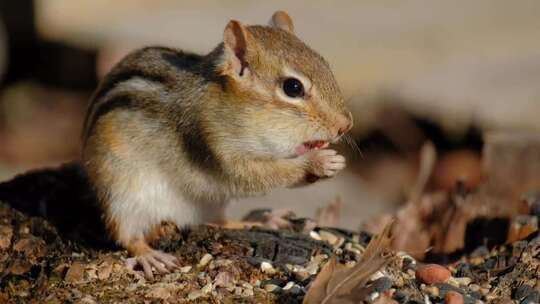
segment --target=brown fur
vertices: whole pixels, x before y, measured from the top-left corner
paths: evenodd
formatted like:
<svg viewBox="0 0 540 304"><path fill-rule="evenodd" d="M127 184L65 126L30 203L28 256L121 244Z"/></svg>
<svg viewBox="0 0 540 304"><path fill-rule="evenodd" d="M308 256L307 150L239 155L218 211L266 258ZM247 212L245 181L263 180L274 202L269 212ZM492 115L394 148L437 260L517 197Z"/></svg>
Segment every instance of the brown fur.
<svg viewBox="0 0 540 304"><path fill-rule="evenodd" d="M341 132L350 129L352 122L341 93L327 62L294 35L292 22L285 12L274 14L276 27L252 26L245 27L236 21L231 21L225 30L224 41L205 57L163 47L150 47L133 52L112 69L97 89L90 103L85 121L83 159L92 184L102 204L111 235L133 255L145 255L152 251L146 240L156 237L155 231L162 221L172 220L179 224L223 220L224 208L230 198L257 195L279 187L290 187L305 183L307 175L324 175L330 160L341 161L341 156L324 155L315 151L298 156L294 148L313 140L333 141ZM301 103L282 100L281 85L289 69L301 74L312 83ZM170 213L161 213L172 208L173 193L179 194L179 203L186 208L186 219L166 218Z"/></svg>

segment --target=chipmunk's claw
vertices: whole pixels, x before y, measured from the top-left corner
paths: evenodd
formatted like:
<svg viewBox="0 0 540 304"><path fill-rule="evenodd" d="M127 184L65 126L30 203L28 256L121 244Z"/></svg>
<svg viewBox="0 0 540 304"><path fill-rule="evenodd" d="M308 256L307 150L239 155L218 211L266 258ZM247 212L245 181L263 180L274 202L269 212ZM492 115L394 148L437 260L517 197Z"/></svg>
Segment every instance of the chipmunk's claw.
<svg viewBox="0 0 540 304"><path fill-rule="evenodd" d="M141 266L147 279L153 280L154 278L153 270L155 269L158 273L165 274L169 273L179 267L178 260L175 256L156 250L152 250L147 253L135 256L126 260L126 266L130 269L134 269L137 265Z"/></svg>

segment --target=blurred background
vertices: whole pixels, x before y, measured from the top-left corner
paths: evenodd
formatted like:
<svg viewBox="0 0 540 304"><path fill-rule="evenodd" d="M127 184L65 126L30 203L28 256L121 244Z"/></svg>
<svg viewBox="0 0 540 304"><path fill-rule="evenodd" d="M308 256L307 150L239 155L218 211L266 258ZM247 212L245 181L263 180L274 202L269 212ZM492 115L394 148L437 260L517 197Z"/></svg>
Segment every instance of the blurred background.
<svg viewBox="0 0 540 304"><path fill-rule="evenodd" d="M458 180L462 186L474 188L482 178L481 165L482 134L491 130L522 130L535 132L540 130L540 4L537 0L507 1L502 0L404 1L347 0L337 1L304 0L294 1L252 1L136 0L124 1L102 0L2 0L0 4L0 182L29 169L56 165L78 158L80 151L80 132L88 98L103 75L126 53L141 46L157 44L203 53L207 52L220 42L223 29L228 20L236 19L248 24L266 24L274 10L284 9L294 18L297 35L329 61L353 112L356 126L352 134L361 152L350 147L340 147L348 157L349 168L336 177L302 189L276 191L268 196L236 201L229 210L231 217L238 218L256 207L291 208L300 216L313 217L315 210L339 199L342 203L338 226L355 229L367 218L395 208L407 200L417 184L421 146L427 141L433 142L439 157L428 186L436 189L452 189Z"/></svg>

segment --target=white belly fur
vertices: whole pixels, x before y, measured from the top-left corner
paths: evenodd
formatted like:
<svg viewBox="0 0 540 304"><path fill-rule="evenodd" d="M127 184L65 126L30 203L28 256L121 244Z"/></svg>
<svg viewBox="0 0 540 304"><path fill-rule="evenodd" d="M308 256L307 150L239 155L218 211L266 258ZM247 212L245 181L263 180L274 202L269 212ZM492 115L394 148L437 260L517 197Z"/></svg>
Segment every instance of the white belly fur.
<svg viewBox="0 0 540 304"><path fill-rule="evenodd" d="M176 223L178 227L195 224L199 224L209 221L220 220L224 213L225 204L213 202L197 202L186 200L177 186L172 184L170 179L164 174L158 170L145 170L126 179L114 188L117 193L111 193L110 215L117 225L117 234L119 242L128 241L136 237L142 237L157 224L167 220ZM118 189L125 189L125 191L118 191Z"/></svg>

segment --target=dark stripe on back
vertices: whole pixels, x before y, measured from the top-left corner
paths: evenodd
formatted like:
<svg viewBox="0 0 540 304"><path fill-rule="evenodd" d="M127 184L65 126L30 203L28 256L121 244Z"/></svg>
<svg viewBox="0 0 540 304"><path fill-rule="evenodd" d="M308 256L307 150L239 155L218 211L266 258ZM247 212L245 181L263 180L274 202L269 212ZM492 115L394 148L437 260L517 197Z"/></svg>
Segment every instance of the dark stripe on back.
<svg viewBox="0 0 540 304"><path fill-rule="evenodd" d="M83 126L85 131L84 130L83 138L85 138L90 134L88 129L92 126L88 124L90 120L95 121L95 113L93 113L96 106L104 96L118 84L131 78L138 77L152 81L162 83L166 81L165 77L161 75L144 73L146 72L139 70L128 70L115 74L111 74L105 78L103 82L94 93L94 95L91 99L91 103L88 108L87 111Z"/></svg>
<svg viewBox="0 0 540 304"><path fill-rule="evenodd" d="M107 94L109 90L110 90L116 85L121 82L128 80L135 77L138 77L152 81L161 83L165 83L167 78L162 75L158 74L150 74L140 70L126 70L109 76L105 79L103 83L100 87L94 94L93 100L97 100L101 98Z"/></svg>
<svg viewBox="0 0 540 304"><path fill-rule="evenodd" d="M215 68L213 60L205 60L205 57L195 54L178 51L176 52L163 52L161 55L162 59L170 65L180 71L184 71L201 77L206 81L210 81L219 83L223 85L223 78L215 72Z"/></svg>
<svg viewBox="0 0 540 304"><path fill-rule="evenodd" d="M90 124L89 124L85 133L85 141L91 135L94 128L98 120L103 116L115 110L119 109L123 109L132 108L136 106L132 101L130 96L123 95L113 97L102 104L97 108L94 114L91 118Z"/></svg>
<svg viewBox="0 0 540 304"><path fill-rule="evenodd" d="M182 140L183 148L189 160L203 170L208 171L213 171L221 169L219 163L213 152L210 148L207 141L203 130L198 121L189 125L177 126L182 130L177 130L177 134L182 134Z"/></svg>

